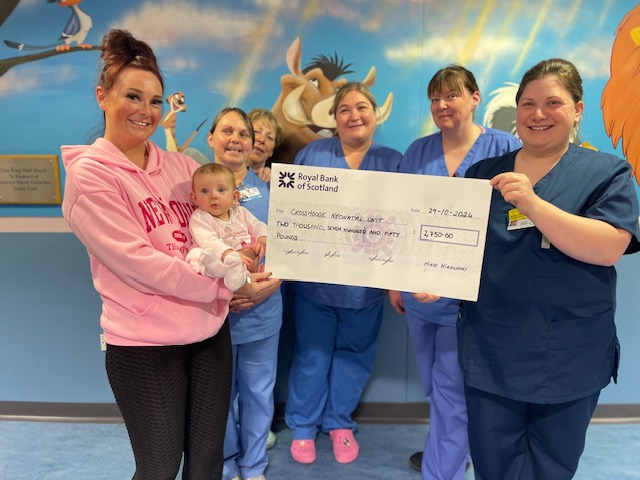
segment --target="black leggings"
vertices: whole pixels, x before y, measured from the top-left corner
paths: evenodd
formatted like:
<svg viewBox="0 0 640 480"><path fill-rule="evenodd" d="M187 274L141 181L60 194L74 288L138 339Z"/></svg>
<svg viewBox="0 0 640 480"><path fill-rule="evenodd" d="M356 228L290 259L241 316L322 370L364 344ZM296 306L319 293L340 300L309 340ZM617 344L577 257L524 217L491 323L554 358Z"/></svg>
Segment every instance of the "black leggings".
<svg viewBox="0 0 640 480"><path fill-rule="evenodd" d="M223 445L230 398L232 371L231 343L228 323L226 320L217 335L202 342L180 346L136 347L108 345L106 355L106 370L115 398L128 430L136 465L134 480L175 480L184 453L183 480L222 479L223 459Z"/></svg>

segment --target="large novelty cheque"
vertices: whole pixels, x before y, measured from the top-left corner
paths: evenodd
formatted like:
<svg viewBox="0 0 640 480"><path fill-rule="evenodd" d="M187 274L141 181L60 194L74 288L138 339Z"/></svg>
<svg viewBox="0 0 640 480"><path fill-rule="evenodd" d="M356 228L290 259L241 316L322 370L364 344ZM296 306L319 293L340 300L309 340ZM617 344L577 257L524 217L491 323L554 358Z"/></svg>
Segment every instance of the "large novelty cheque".
<svg viewBox="0 0 640 480"><path fill-rule="evenodd" d="M473 301L477 300L492 187L484 180L277 164L273 164L270 190L269 227L265 270L273 273L275 278L372 287L414 292L426 292L446 297Z"/></svg>

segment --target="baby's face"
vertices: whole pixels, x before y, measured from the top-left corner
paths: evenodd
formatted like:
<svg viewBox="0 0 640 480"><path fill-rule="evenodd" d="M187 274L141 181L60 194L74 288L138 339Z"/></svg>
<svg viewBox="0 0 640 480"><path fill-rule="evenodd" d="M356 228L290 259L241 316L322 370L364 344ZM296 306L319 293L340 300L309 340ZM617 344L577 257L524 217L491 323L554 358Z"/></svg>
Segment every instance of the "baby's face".
<svg viewBox="0 0 640 480"><path fill-rule="evenodd" d="M206 173L201 173L194 178L191 196L192 201L201 209L222 220L229 220L229 209L236 203L238 196L237 190L230 177L226 175Z"/></svg>

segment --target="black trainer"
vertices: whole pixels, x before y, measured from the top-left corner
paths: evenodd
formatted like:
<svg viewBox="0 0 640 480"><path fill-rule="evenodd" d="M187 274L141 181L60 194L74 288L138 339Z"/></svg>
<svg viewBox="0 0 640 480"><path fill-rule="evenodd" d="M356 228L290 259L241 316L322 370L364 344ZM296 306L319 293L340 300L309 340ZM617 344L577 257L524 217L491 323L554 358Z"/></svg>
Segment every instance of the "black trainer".
<svg viewBox="0 0 640 480"><path fill-rule="evenodd" d="M410 456L409 463L411 468L419 472L421 472L421 467L423 456L423 452L417 452ZM465 471L470 469L469 468L472 466L471 462L467 462L466 465Z"/></svg>
<svg viewBox="0 0 640 480"><path fill-rule="evenodd" d="M417 452L410 456L409 463L411 468L419 472L421 472L421 467L423 456L423 452L421 451Z"/></svg>

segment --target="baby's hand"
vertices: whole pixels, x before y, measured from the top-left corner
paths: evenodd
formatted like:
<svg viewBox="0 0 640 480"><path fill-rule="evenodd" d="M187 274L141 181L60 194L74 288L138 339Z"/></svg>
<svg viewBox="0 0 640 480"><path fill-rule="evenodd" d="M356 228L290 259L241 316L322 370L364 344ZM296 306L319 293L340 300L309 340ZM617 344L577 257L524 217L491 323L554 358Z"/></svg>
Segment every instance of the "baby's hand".
<svg viewBox="0 0 640 480"><path fill-rule="evenodd" d="M253 247L246 247L238 251L238 252L243 260L249 271L249 272L254 273L259 271L259 256L254 252Z"/></svg>
<svg viewBox="0 0 640 480"><path fill-rule="evenodd" d="M223 263L225 259L228 254L233 252L233 250L231 249L226 249L221 255L221 260Z"/></svg>
<svg viewBox="0 0 640 480"><path fill-rule="evenodd" d="M259 237L253 245L253 250L258 257L262 257L264 256L266 252L266 248L267 238L266 236L261 236L263 237Z"/></svg>
<svg viewBox="0 0 640 480"><path fill-rule="evenodd" d="M253 251L256 255L256 259L253 265L248 269L253 273L260 272L264 272L264 264L262 261L264 258L266 252L266 248L267 236L262 236L255 240L255 243L252 245Z"/></svg>
<svg viewBox="0 0 640 480"><path fill-rule="evenodd" d="M248 248L239 250L238 253L243 264L249 268L254 262L257 258L254 253L252 249ZM223 262L228 254L234 252L231 248L222 253L221 258Z"/></svg>
<svg viewBox="0 0 640 480"><path fill-rule="evenodd" d="M252 247L257 256L262 256L265 254L266 250L267 238L266 236L262 236L257 239L256 240Z"/></svg>
<svg viewBox="0 0 640 480"><path fill-rule="evenodd" d="M248 256L246 255L241 251L238 252L241 258L243 263L249 268L257 259L257 257Z"/></svg>

